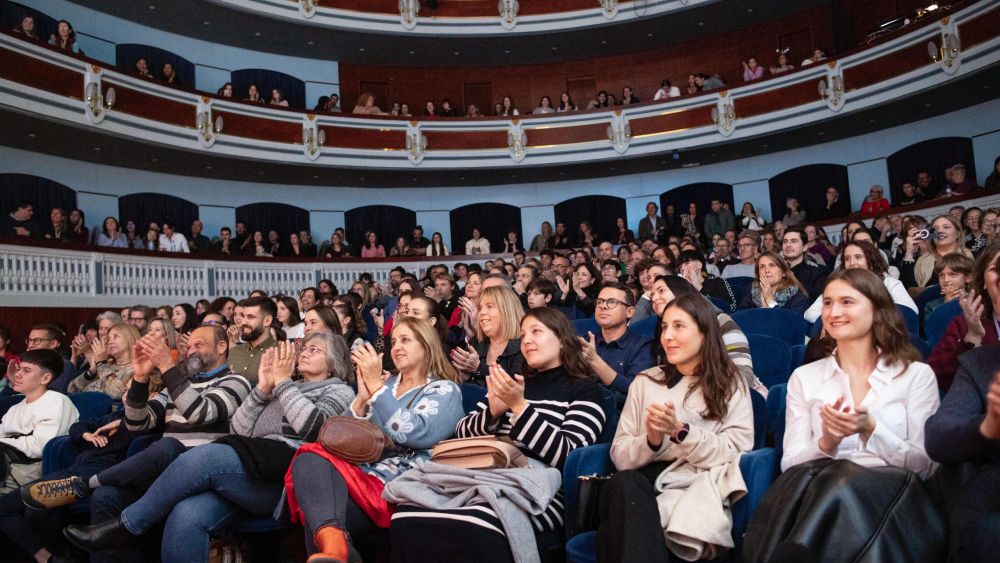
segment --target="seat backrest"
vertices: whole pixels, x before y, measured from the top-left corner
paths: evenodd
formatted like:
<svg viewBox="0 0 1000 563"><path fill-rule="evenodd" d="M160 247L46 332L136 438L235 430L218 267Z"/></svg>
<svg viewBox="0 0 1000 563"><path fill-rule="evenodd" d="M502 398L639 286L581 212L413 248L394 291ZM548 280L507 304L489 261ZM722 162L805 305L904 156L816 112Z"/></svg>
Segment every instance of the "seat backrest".
<svg viewBox="0 0 1000 563"><path fill-rule="evenodd" d="M732 318L746 335L761 334L777 338L785 342L790 346L804 343L808 327L807 323L801 314L787 309L777 308L753 308L733 312Z"/></svg>
<svg viewBox="0 0 1000 563"><path fill-rule="evenodd" d="M23 395L14 395L6 397L0 398L0 421L3 417L10 408L18 404L25 399Z"/></svg>
<svg viewBox="0 0 1000 563"><path fill-rule="evenodd" d="M105 393L89 391L69 394L68 396L78 411L80 420L86 420L104 415L110 413L113 399Z"/></svg>
<svg viewBox="0 0 1000 563"><path fill-rule="evenodd" d="M790 346L785 342L774 337L760 334L747 334L754 372L767 388L777 384L786 383L790 375L791 355Z"/></svg>
<svg viewBox="0 0 1000 563"><path fill-rule="evenodd" d="M726 282L734 289L737 287L741 288L745 288L753 282L753 278L748 276L741 276L737 277L725 278Z"/></svg>
<svg viewBox="0 0 1000 563"><path fill-rule="evenodd" d="M753 449L756 450L765 446L766 440L768 420L767 403L766 399L757 390L751 390L750 392L752 403L754 426L754 442Z"/></svg>
<svg viewBox="0 0 1000 563"><path fill-rule="evenodd" d="M629 325L629 330L644 338L653 338L656 325L659 320L659 318L654 315L650 315Z"/></svg>
<svg viewBox="0 0 1000 563"><path fill-rule="evenodd" d="M924 361L930 356L932 349L927 341L920 337L919 335L910 333L910 342L921 354Z"/></svg>
<svg viewBox="0 0 1000 563"><path fill-rule="evenodd" d="M900 312L909 333L913 335L920 335L920 325L919 318L916 312L911 309L910 308L900 304L896 304L896 308Z"/></svg>
<svg viewBox="0 0 1000 563"><path fill-rule="evenodd" d="M549 307L562 313L570 320L575 320L577 317L577 310L573 307L567 307L561 306L551 305Z"/></svg>
<svg viewBox="0 0 1000 563"><path fill-rule="evenodd" d="M774 446L777 452L779 461L782 454L783 437L785 430L785 418L787 387L787 384L780 384L769 388L767 400L769 432L773 435L774 441Z"/></svg>
<svg viewBox="0 0 1000 563"><path fill-rule="evenodd" d="M564 504L565 517L564 522L565 538L569 539L576 533L574 528L579 498L579 477L592 475L605 476L611 475L615 470L610 457L610 443L605 443L582 448L576 448L569 453L564 464L562 472L563 476Z"/></svg>
<svg viewBox="0 0 1000 563"><path fill-rule="evenodd" d="M800 344L790 347L791 358L789 370L789 375L804 364L805 360L807 345L805 344Z"/></svg>
<svg viewBox="0 0 1000 563"><path fill-rule="evenodd" d="M598 438L598 443L608 443L613 440L617 427L620 416L617 404L617 399L613 393L602 385L601 388L603 402L602 406L605 414L605 423L600 436Z"/></svg>
<svg viewBox="0 0 1000 563"><path fill-rule="evenodd" d="M934 284L925 288L918 297L914 300L917 307L917 312L921 330L920 332L921 336L926 336L924 329L926 321L924 310L927 303L936 299L941 296L939 284Z"/></svg>
<svg viewBox="0 0 1000 563"><path fill-rule="evenodd" d="M708 296L709 300L718 308L723 312L728 314L732 312L732 308L729 302L720 298L713 296Z"/></svg>
<svg viewBox="0 0 1000 563"><path fill-rule="evenodd" d="M484 400L486 396L487 390L485 387L479 385L468 383L462 383L461 387L463 407L464 412L469 413L477 410L478 403Z"/></svg>
<svg viewBox="0 0 1000 563"><path fill-rule="evenodd" d="M81 450L73 441L69 436L58 436L49 440L43 448L42 457L42 474L45 475L57 471L69 468Z"/></svg>
<svg viewBox="0 0 1000 563"><path fill-rule="evenodd" d="M933 349L943 336L948 324L958 315L962 313L958 299L945 303L933 311L925 321L925 332L929 346Z"/></svg>
<svg viewBox="0 0 1000 563"><path fill-rule="evenodd" d="M582 319L576 319L572 321L575 330L578 336L587 337L588 332L592 332L596 335L600 333L600 328L594 318L584 318Z"/></svg>

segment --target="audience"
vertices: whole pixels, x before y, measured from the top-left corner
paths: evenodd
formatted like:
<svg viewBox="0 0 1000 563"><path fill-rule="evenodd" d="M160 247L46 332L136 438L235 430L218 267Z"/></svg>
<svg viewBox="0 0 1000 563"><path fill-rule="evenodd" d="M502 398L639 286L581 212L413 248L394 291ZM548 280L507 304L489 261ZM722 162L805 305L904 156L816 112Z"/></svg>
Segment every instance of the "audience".
<svg viewBox="0 0 1000 563"><path fill-rule="evenodd" d="M804 313L809 306L808 293L792 272L784 258L772 252L765 252L757 258L754 279L741 303L738 305L738 309L759 308L783 308L799 313Z"/></svg>
<svg viewBox="0 0 1000 563"><path fill-rule="evenodd" d="M732 547L729 503L747 490L738 468L739 455L752 449L754 432L753 415L747 389L735 366L728 357L711 305L696 293L672 299L663 312L659 333L657 359L659 366L639 374L629 392L611 448L611 457L618 471L604 487L600 499L602 519L597 533L598 557L599 561L631 561L641 549L642 560L657 561L713 559Z"/></svg>

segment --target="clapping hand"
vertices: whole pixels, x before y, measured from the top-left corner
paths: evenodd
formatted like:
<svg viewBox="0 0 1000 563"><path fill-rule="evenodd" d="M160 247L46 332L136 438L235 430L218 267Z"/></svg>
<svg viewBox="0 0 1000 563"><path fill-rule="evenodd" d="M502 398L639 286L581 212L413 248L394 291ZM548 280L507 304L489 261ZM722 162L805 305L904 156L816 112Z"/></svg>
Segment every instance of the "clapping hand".
<svg viewBox="0 0 1000 563"><path fill-rule="evenodd" d="M561 275L557 275L555 279L558 286L563 296L568 295L571 290L570 282Z"/></svg>
<svg viewBox="0 0 1000 563"><path fill-rule="evenodd" d="M831 405L823 405L820 410L820 416L822 423L822 435L818 446L827 453L832 454L837 448L844 438L858 433L866 440L875 427L875 419L865 409L858 409L852 410L844 397L840 397Z"/></svg>
<svg viewBox="0 0 1000 563"><path fill-rule="evenodd" d="M525 384L523 376L517 375L511 377L501 366L494 364L489 367L490 374L486 377L488 402L491 416L495 418L500 416L508 410L512 410L516 414L521 413L528 404L524 398Z"/></svg>
<svg viewBox="0 0 1000 563"><path fill-rule="evenodd" d="M277 352L277 347L272 347L267 349L262 353L258 371L258 377L257 388L265 395L269 395L273 389L275 384L273 376L275 359Z"/></svg>
<svg viewBox="0 0 1000 563"><path fill-rule="evenodd" d="M649 405L646 410L646 424L647 440L652 447L658 448L662 445L664 438L673 434L681 425L677 418L674 404L670 401L658 405L654 403Z"/></svg>
<svg viewBox="0 0 1000 563"><path fill-rule="evenodd" d="M297 354L295 342L278 342L276 346L271 349L276 351L272 372L273 382L275 386L283 382L291 379L295 371Z"/></svg>
<svg viewBox="0 0 1000 563"><path fill-rule="evenodd" d="M354 349L351 353L351 357L356 366L356 372L358 376L358 382L359 394L361 388L365 386L365 393L369 398L384 385L382 378L382 372L383 354L377 353L370 343L367 342Z"/></svg>
<svg viewBox="0 0 1000 563"><path fill-rule="evenodd" d="M478 353L471 345L467 344L465 349L458 347L453 348L450 355L450 359L453 365L459 370L466 373L476 373L480 364L480 358Z"/></svg>
<svg viewBox="0 0 1000 563"><path fill-rule="evenodd" d="M372 308L370 311L373 321L377 329L377 334L382 334L384 329L384 325L385 319L384 312L376 308Z"/></svg>
<svg viewBox="0 0 1000 563"><path fill-rule="evenodd" d="M594 333L588 330L588 338L578 337L581 344L583 359L589 364L591 364L597 356L596 347L596 339Z"/></svg>
<svg viewBox="0 0 1000 563"><path fill-rule="evenodd" d="M177 364L170 349L162 337L151 335L146 335L139 340L138 345L142 350L144 354L155 367L159 370L161 374L165 373Z"/></svg>
<svg viewBox="0 0 1000 563"><path fill-rule="evenodd" d="M231 346L238 345L239 341L241 330L239 326L234 324L227 327L226 332Z"/></svg>
<svg viewBox="0 0 1000 563"><path fill-rule="evenodd" d="M108 360L109 354L107 350L107 346L104 340L100 338L94 340L91 347L92 351L91 356L87 358L91 361L91 369L96 368L97 364Z"/></svg>
<svg viewBox="0 0 1000 563"><path fill-rule="evenodd" d="M133 381L141 383L148 383L153 370L155 369L152 362L139 342L134 345L132 355Z"/></svg>
<svg viewBox="0 0 1000 563"><path fill-rule="evenodd" d="M759 283L761 291L761 298L762 302L760 306L765 307L773 300L773 288L770 283L762 273L759 277Z"/></svg>
<svg viewBox="0 0 1000 563"><path fill-rule="evenodd" d="M959 301L963 316L968 328L964 340L974 346L979 346L985 334L985 329L982 323L982 317L984 310L984 306L982 302L982 296L976 294L975 290L971 290L960 296Z"/></svg>

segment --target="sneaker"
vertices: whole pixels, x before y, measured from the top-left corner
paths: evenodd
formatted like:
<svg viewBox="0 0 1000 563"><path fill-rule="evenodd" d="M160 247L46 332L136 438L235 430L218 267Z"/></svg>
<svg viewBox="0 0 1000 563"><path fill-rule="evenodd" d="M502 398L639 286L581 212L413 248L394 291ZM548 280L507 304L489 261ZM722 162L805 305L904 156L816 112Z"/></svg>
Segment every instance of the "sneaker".
<svg viewBox="0 0 1000 563"><path fill-rule="evenodd" d="M62 479L37 482L21 488L21 496L24 503L27 507L41 510L55 508L72 504L90 495L90 489L86 482L79 477L74 476Z"/></svg>

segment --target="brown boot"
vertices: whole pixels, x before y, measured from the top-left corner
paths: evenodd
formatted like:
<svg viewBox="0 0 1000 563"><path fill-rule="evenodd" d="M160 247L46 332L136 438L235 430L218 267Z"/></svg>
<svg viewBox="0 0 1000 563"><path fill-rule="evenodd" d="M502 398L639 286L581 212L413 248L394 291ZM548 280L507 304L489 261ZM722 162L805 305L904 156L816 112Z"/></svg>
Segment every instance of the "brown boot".
<svg viewBox="0 0 1000 563"><path fill-rule="evenodd" d="M307 559L307 563L348 563L350 550L347 534L341 529L331 526L323 526L315 532L314 539L314 543L318 551Z"/></svg>

